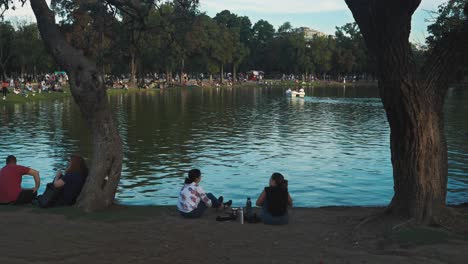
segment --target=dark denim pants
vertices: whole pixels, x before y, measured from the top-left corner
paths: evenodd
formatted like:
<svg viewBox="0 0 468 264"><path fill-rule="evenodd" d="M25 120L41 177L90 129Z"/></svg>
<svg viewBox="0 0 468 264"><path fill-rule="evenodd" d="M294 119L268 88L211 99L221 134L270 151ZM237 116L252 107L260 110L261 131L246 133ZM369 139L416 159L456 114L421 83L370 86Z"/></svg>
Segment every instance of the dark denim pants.
<svg viewBox="0 0 468 264"><path fill-rule="evenodd" d="M204 202L202 201L200 201L197 208L193 210L193 211L189 213L181 212L179 213L185 218L199 218L203 215L204 211L208 208ZM216 208L220 207L221 203L220 202L213 194L209 193L207 193L207 197L211 200L213 209L214 208Z"/></svg>
<svg viewBox="0 0 468 264"><path fill-rule="evenodd" d="M289 218L287 210L286 213L282 216L275 216L271 215L268 211L267 201L264 201L262 208L262 222L263 220L264 224L271 225L285 225L289 223Z"/></svg>

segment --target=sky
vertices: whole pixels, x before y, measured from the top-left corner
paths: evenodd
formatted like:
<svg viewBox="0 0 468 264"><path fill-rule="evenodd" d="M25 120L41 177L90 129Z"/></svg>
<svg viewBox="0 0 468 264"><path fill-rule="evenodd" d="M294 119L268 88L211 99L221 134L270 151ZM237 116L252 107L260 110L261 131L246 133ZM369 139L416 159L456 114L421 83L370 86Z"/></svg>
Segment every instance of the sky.
<svg viewBox="0 0 468 264"><path fill-rule="evenodd" d="M344 0L200 0L200 9L212 17L224 10L229 10L233 13L243 16L248 16L253 23L261 19L266 20L272 24L277 28L285 22L289 22L295 27L309 27L323 32L329 34L335 34L335 27L354 21L351 13L347 7ZM430 23L426 21L434 18L429 11L435 11L439 5L448 0L421 0L423 1L413 17L411 39L412 42L423 44L427 35L427 27ZM6 19L13 20L18 20L35 21L34 16L29 6L27 5L14 11L8 11L6 14Z"/></svg>

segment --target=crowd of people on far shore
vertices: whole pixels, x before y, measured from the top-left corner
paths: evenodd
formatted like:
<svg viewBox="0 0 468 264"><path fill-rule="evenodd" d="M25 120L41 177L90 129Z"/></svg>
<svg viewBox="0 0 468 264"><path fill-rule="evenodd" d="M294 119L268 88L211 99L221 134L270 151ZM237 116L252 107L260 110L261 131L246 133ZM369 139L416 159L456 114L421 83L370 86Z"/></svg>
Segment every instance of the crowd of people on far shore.
<svg viewBox="0 0 468 264"><path fill-rule="evenodd" d="M6 79L2 80L2 99L6 101L8 93L12 92L12 93L26 97L30 95L35 96L36 93L49 92L64 92L63 87L68 81L68 77L66 73L62 72L51 74L46 74L34 82L32 77L24 78L23 77Z"/></svg>
<svg viewBox="0 0 468 264"><path fill-rule="evenodd" d="M53 181L47 184L44 193L37 195L41 182L40 174L37 170L17 164L16 156L11 155L6 158L6 164L0 171L0 205L18 205L33 204L45 208L59 206L70 206L75 204L87 179L89 170L83 157L78 154L73 154L68 158L69 166L64 172L58 170ZM256 201L256 205L262 208L261 216L257 216L252 210L249 197L247 200L245 216L243 208L238 208L235 214L231 213L226 217L218 217L217 221L228 220L235 220L240 217L243 223L244 220L252 223L262 221L266 224L277 225L289 224L288 207L292 207L292 200L288 190L288 182L281 173L273 173L269 180L268 187L265 187ZM178 196L177 208L182 218L200 218L209 207L223 210L232 206L232 200L225 202L223 196L217 197L211 193L206 193L201 186L202 176L201 171L197 169L191 169L188 174ZM22 188L22 178L27 175L34 177L34 187L28 189ZM238 214L240 209L242 213Z"/></svg>

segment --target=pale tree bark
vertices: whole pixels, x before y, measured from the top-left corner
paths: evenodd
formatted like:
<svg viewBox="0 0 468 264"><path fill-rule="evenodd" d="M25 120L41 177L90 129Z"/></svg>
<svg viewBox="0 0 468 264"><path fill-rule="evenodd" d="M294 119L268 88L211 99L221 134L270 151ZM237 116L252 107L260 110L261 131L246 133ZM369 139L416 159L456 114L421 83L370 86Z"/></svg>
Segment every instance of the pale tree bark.
<svg viewBox="0 0 468 264"><path fill-rule="evenodd" d="M88 59L79 51L68 44L55 22L55 15L49 8L45 0L31 0L30 2L36 18L41 35L48 49L60 67L64 69L69 75L71 93L90 129L92 134L93 151L90 172L76 205L86 211L91 211L106 208L113 203L121 173L122 163L122 146L120 137L109 108L103 76L98 71L95 64Z"/></svg>
<svg viewBox="0 0 468 264"><path fill-rule="evenodd" d="M136 60L136 56L134 51L132 50L130 51L131 61L130 65L131 69L131 76L130 81L134 86L136 83L137 67Z"/></svg>
<svg viewBox="0 0 468 264"><path fill-rule="evenodd" d="M429 58L426 65L421 71L414 62L409 41L412 15L422 0L346 0L363 35L368 49L376 58L378 69L380 95L386 112L391 131L390 142L394 184L394 196L387 210L390 214L412 218L419 223L431 223L443 221L447 213L446 202L448 173L447 146L445 139L443 105L449 82L455 71L451 72L450 60L455 64L456 50L460 51L463 43L458 36L447 36L445 47L439 48L445 52L434 53ZM457 34L466 34L466 24Z"/></svg>
<svg viewBox="0 0 468 264"><path fill-rule="evenodd" d="M237 65L235 64L233 64L233 74L232 79L233 77L233 83L235 83L237 78Z"/></svg>
<svg viewBox="0 0 468 264"><path fill-rule="evenodd" d="M224 84L224 66L221 62L220 72L221 70L221 79L220 79L222 84L223 82Z"/></svg>

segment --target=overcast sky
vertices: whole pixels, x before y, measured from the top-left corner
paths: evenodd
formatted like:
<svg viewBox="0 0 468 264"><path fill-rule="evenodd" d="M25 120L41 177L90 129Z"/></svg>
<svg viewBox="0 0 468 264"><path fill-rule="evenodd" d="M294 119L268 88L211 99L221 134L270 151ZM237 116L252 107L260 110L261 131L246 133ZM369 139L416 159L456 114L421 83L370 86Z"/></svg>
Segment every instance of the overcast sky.
<svg viewBox="0 0 468 264"><path fill-rule="evenodd" d="M267 20L277 28L280 25L287 21L291 22L294 27L300 27L305 26L313 28L329 34L334 34L336 26L340 26L346 23L355 21L352 16L344 1L345 0L200 0L200 6L201 10L212 16L221 11L227 9L236 14L249 17L253 23L261 19ZM427 33L426 29L428 24L426 20L431 19L431 14L427 11L436 10L437 6L448 0L422 0L422 3L413 18L413 29L411 37L413 42L423 43ZM6 19L24 20L34 21L34 17L29 5L14 11L8 11L6 14Z"/></svg>

